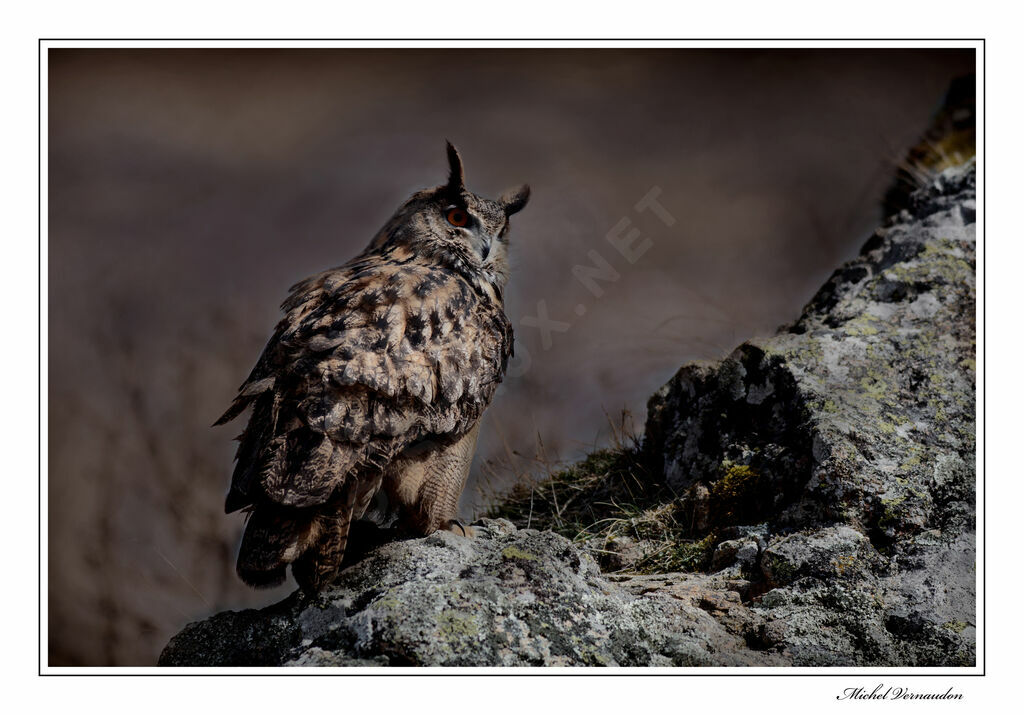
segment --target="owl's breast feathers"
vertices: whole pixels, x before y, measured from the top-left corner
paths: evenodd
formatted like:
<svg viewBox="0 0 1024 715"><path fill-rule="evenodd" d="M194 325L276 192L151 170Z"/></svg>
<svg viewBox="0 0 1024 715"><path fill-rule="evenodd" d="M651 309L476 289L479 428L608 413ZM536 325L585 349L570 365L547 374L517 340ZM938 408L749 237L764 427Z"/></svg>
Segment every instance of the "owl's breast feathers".
<svg viewBox="0 0 1024 715"><path fill-rule="evenodd" d="M235 401L216 424L228 422L252 404L253 412L239 444L226 512L267 501L291 507L310 507L325 502L347 479L372 478L403 450L423 440L452 441L468 431L481 416L503 376L512 350L512 328L498 299L477 289L458 272L393 253L365 256L297 284L282 307L286 313Z"/></svg>

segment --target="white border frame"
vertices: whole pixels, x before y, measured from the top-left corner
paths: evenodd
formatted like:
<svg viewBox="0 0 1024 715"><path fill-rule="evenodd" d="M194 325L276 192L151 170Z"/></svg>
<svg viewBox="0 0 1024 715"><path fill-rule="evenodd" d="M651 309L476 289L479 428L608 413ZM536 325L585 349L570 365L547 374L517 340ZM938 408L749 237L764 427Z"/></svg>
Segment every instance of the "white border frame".
<svg viewBox="0 0 1024 715"><path fill-rule="evenodd" d="M867 39L721 40L638 40L567 40L454 40L440 39L422 40L170 39L40 39L38 50L39 72L39 163L40 307L40 509L39 672L43 675L338 675L361 676L418 675L528 675L545 677L567 675L590 677L624 675L713 677L718 676L843 676L842 682L849 683L851 675L864 680L868 691L880 680L893 684L902 676L976 676L985 674L985 531L984 414L985 357L984 346L985 247L984 152L985 62L983 40L871 40ZM979 450L977 476L977 553L981 555L977 576L977 665L966 668L830 668L812 667L750 668L620 668L611 670L587 668L449 668L431 667L409 668L193 668L121 667L52 667L47 664L48 616L45 599L48 589L47 557L48 469L48 436L46 428L48 412L48 275L48 195L48 147L47 124L48 50L60 48L499 48L642 48L762 48L785 49L836 48L902 48L906 49L959 48L975 49L979 84L977 108L978 160L977 269L977 429ZM920 692L937 690L928 681L912 680L905 686Z"/></svg>

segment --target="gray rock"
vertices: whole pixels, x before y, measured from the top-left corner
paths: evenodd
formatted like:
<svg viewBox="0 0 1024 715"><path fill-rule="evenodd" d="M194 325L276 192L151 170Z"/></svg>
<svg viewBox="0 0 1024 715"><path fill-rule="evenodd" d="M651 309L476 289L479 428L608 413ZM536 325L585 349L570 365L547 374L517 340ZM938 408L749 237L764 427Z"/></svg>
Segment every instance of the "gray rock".
<svg viewBox="0 0 1024 715"><path fill-rule="evenodd" d="M616 572L630 569L656 549L656 545L648 541L639 540L626 536L620 536L608 540L598 555L601 569L606 572Z"/></svg>
<svg viewBox="0 0 1024 715"><path fill-rule="evenodd" d="M973 164L943 172L867 243L859 257L838 269L796 322L772 338L745 343L723 362L687 365L651 399L644 443L645 471L663 479L692 539L710 545L709 573L628 574L650 544L625 538L607 544L600 556L606 569L627 572L603 575L587 549L553 533L517 528L508 521L485 521L477 539L442 532L423 539L385 543L342 572L337 584L313 599L297 594L267 609L222 613L187 627L170 641L159 661L164 665L843 665L902 666L971 665L975 660L975 328L974 259L975 173Z"/></svg>
<svg viewBox="0 0 1024 715"><path fill-rule="evenodd" d="M592 558L555 533L516 529L509 521L483 520L475 540L441 531L426 538L386 544L346 571L331 589L312 599L298 593L269 609L220 614L189 626L171 640L161 656L160 665L411 665L450 666L483 665L747 665L780 662L770 654L748 654L741 639L708 621L705 611L657 589L635 592L604 580Z"/></svg>
<svg viewBox="0 0 1024 715"><path fill-rule="evenodd" d="M800 578L808 576L827 579L836 578L850 579L860 577L879 556L866 536L848 526L843 525L834 527L816 529L807 534L795 534L778 540L765 550L760 563L761 569L767 583L772 586L786 585Z"/></svg>
<svg viewBox="0 0 1024 715"><path fill-rule="evenodd" d="M671 487L682 495L702 486L710 495L706 510L707 527L771 520L774 526L800 527L814 521L845 522L862 530L878 545L891 545L932 525L942 525L948 537L973 528L975 427L974 224L965 224L961 206L974 200L974 166L948 170L915 197L916 210L877 232L859 258L838 269L795 324L773 338L746 343L720 364L686 365L649 403L646 443Z"/></svg>
<svg viewBox="0 0 1024 715"><path fill-rule="evenodd" d="M718 543L713 554L711 567L713 571L719 571L734 564L738 569L740 574L748 575L757 564L761 550L759 543L755 538L730 539Z"/></svg>
<svg viewBox="0 0 1024 715"><path fill-rule="evenodd" d="M912 199L911 206L868 241L859 257L837 270L796 322L772 338L746 343L720 364L687 365L650 400L645 444L656 467L687 504L695 493L706 493L697 538L710 529L733 530L758 521L767 523L772 535L760 556L761 581L752 588L764 592L749 603L765 624L749 636L751 643L781 652L797 665L964 665L974 663L975 575L975 383L974 164L946 170ZM734 546L719 543L713 566L724 564Z"/></svg>

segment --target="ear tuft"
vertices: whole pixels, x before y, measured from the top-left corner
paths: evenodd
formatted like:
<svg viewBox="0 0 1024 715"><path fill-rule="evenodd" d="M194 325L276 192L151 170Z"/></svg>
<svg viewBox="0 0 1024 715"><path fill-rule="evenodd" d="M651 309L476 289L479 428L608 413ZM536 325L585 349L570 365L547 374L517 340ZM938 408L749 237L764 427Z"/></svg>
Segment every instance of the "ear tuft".
<svg viewBox="0 0 1024 715"><path fill-rule="evenodd" d="M525 184L517 188L508 190L501 195L499 202L503 205L506 216L510 216L518 212L524 208L528 201L530 196L530 187Z"/></svg>
<svg viewBox="0 0 1024 715"><path fill-rule="evenodd" d="M448 140L447 145L447 154L449 165L449 169L448 190L454 194L458 194L463 192L465 188L465 178L463 165L461 157L457 149Z"/></svg>

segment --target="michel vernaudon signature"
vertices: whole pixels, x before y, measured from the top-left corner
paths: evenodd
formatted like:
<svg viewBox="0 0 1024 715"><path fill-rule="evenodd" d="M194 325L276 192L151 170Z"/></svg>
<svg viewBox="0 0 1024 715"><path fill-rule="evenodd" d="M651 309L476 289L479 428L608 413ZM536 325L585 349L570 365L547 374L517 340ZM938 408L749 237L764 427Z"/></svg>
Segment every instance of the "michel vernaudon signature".
<svg viewBox="0 0 1024 715"><path fill-rule="evenodd" d="M953 699L962 700L964 694L953 692L952 686L944 693L930 692L915 692L903 687L886 686L878 683L871 692L862 687L844 689L841 695L836 696L836 700L949 700Z"/></svg>

